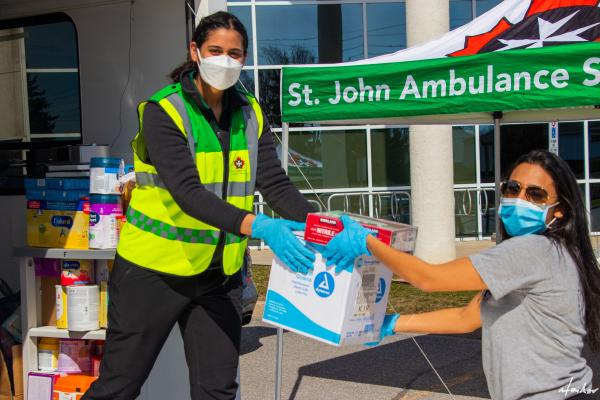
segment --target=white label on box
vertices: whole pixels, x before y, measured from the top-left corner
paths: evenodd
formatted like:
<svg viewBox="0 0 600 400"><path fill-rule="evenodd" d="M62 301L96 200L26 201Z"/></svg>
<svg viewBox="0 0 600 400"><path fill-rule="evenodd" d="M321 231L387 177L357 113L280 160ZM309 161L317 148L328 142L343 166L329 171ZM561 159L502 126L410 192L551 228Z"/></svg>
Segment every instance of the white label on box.
<svg viewBox="0 0 600 400"><path fill-rule="evenodd" d="M28 376L27 389L28 393L27 400L48 400L52 399L53 383L53 377L49 375L30 373Z"/></svg>

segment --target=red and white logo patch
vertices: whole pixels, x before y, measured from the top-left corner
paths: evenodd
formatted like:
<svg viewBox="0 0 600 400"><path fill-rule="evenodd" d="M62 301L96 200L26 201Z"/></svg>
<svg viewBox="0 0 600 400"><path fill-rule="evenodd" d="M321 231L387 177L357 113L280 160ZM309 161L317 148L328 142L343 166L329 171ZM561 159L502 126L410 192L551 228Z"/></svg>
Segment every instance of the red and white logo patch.
<svg viewBox="0 0 600 400"><path fill-rule="evenodd" d="M239 156L234 160L233 164L235 168L239 170L239 169L243 169L245 165L245 161L240 157Z"/></svg>

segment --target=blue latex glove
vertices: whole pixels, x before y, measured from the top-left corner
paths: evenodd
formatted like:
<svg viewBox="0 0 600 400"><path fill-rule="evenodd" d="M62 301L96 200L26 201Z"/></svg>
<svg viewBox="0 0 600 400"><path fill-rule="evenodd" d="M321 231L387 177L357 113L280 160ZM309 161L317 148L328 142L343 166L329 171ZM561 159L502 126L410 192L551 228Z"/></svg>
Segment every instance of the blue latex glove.
<svg viewBox="0 0 600 400"><path fill-rule="evenodd" d="M353 268L355 259L360 256L365 255L371 255L367 248L367 236L373 232L365 228L357 222L353 220L347 215L342 215L341 219L344 229L330 240L322 253L327 262L328 266L336 264L336 272L340 272L344 270L351 272Z"/></svg>
<svg viewBox="0 0 600 400"><path fill-rule="evenodd" d="M373 342L365 343L366 346L376 346L386 337L395 335L394 328L398 319L400 316L400 314L387 314L384 318L384 320L381 328L379 341Z"/></svg>
<svg viewBox="0 0 600 400"><path fill-rule="evenodd" d="M303 245L292 232L294 230L305 230L305 224L303 223L281 219L271 218L262 214L258 214L252 224L252 237L264 240L279 259L295 272L299 272L305 274L313 268L313 263L315 260L315 254Z"/></svg>

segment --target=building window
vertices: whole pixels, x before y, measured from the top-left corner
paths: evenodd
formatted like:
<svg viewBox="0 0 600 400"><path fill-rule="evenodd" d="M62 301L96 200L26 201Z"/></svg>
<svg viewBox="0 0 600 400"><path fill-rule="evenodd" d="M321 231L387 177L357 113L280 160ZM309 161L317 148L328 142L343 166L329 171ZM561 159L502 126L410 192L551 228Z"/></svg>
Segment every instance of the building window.
<svg viewBox="0 0 600 400"><path fill-rule="evenodd" d="M246 29L248 37L248 46L247 57L245 61L246 65L254 65L253 42L254 40L252 26L252 16L251 7L247 6L241 6L239 7L230 7L229 11L237 17L242 23Z"/></svg>
<svg viewBox="0 0 600 400"><path fill-rule="evenodd" d="M501 3L502 0L450 0L450 29L452 30L471 22L474 18L479 16Z"/></svg>
<svg viewBox="0 0 600 400"><path fill-rule="evenodd" d="M589 132L588 131L589 141L589 177L593 179L600 179L600 121L591 121L588 126Z"/></svg>
<svg viewBox="0 0 600 400"><path fill-rule="evenodd" d="M407 127L402 128L371 129L371 137L373 186L378 187L387 187L410 186L409 131Z"/></svg>
<svg viewBox="0 0 600 400"><path fill-rule="evenodd" d="M479 125L479 139L480 163L479 167L480 179L481 183L494 183L495 176L494 167L494 125Z"/></svg>
<svg viewBox="0 0 600 400"><path fill-rule="evenodd" d="M474 18L473 11L473 4L472 0L450 0L450 30L452 30L462 26L470 22Z"/></svg>
<svg viewBox="0 0 600 400"><path fill-rule="evenodd" d="M454 170L454 184L463 184L474 183L476 180L476 164L475 141L475 126L453 126L453 148Z"/></svg>
<svg viewBox="0 0 600 400"><path fill-rule="evenodd" d="M21 141L58 141L81 142L81 120L77 37L75 26L67 16L62 14L0 23L0 58L9 61L0 66L2 73L11 77L5 83L5 93L10 93L11 103L3 106L2 114L12 116L2 124L1 138L7 140L13 139Z"/></svg>
<svg viewBox="0 0 600 400"><path fill-rule="evenodd" d="M549 124L545 123L539 124L525 124L503 125L501 128L501 176L504 176L506 172L516 161L519 157L528 153L533 150L538 149L548 150L548 138Z"/></svg>
<svg viewBox="0 0 600 400"><path fill-rule="evenodd" d="M356 187L364 187L368 186L367 170L366 131L362 129L354 130L336 130L291 131L289 139L290 163L288 173L292 181L301 189L308 189L307 179L314 189L324 189Z"/></svg>
<svg viewBox="0 0 600 400"><path fill-rule="evenodd" d="M590 186L590 196L591 214L590 212L591 220L591 232L600 232L600 183L591 183Z"/></svg>
<svg viewBox="0 0 600 400"><path fill-rule="evenodd" d="M500 134L501 148L501 178L506 172L520 156L526 154L535 149L548 149L548 132L549 126L546 122L537 124L514 124L502 125ZM482 183L494 183L494 126L490 125L482 125L480 128L480 175Z"/></svg>
<svg viewBox="0 0 600 400"><path fill-rule="evenodd" d="M406 16L405 3L373 3L367 5L367 37L368 57L372 57L391 53L406 48L407 44L406 39Z"/></svg>
<svg viewBox="0 0 600 400"><path fill-rule="evenodd" d="M571 168L577 179L585 179L584 168L584 122L563 122L558 124L558 132L559 138L558 143L559 151L559 155Z"/></svg>
<svg viewBox="0 0 600 400"><path fill-rule="evenodd" d="M495 7L503 1L501 0L475 0L476 8L476 13L478 17L491 9Z"/></svg>
<svg viewBox="0 0 600 400"><path fill-rule="evenodd" d="M265 113L270 124L274 127L281 127L280 87L280 81L281 69L262 69L258 71L260 101L262 108Z"/></svg>
<svg viewBox="0 0 600 400"><path fill-rule="evenodd" d="M364 58L362 8L360 4L326 4L324 5L262 6L256 7L256 22L258 57L258 65L273 65L296 64L329 63L358 60Z"/></svg>
<svg viewBox="0 0 600 400"><path fill-rule="evenodd" d="M514 124L502 125L500 131L501 161L500 159L501 176L503 176L519 157L530 152L532 150L539 149L548 150L548 123L541 123L539 124ZM494 183L494 125L481 125L479 128L479 149L480 153L479 158L480 178L482 183Z"/></svg>

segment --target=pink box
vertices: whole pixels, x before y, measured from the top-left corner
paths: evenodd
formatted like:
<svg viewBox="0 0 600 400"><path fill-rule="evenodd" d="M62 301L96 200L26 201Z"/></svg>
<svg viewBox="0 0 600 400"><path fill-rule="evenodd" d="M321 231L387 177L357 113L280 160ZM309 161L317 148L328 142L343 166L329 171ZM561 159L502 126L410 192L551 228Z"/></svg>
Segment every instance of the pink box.
<svg viewBox="0 0 600 400"><path fill-rule="evenodd" d="M61 273L61 260L57 259L52 259L34 258L35 274L36 276L53 278L56 277L60 277Z"/></svg>

